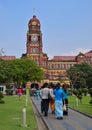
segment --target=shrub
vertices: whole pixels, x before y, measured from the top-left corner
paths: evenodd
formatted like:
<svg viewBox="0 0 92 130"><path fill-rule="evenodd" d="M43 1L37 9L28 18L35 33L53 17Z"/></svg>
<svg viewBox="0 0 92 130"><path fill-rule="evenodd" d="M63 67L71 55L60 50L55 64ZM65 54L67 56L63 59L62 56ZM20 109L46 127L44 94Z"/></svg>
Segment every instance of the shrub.
<svg viewBox="0 0 92 130"><path fill-rule="evenodd" d="M6 95L10 95L10 89L6 89L5 93L6 91Z"/></svg>
<svg viewBox="0 0 92 130"><path fill-rule="evenodd" d="M89 102L91 105L92 103L92 87L91 89L90 87L89 92L91 99Z"/></svg>
<svg viewBox="0 0 92 130"><path fill-rule="evenodd" d="M92 100L91 100L89 102L92 106Z"/></svg>
<svg viewBox="0 0 92 130"><path fill-rule="evenodd" d="M3 97L4 99L4 96L2 92L0 92L0 101Z"/></svg>
<svg viewBox="0 0 92 130"><path fill-rule="evenodd" d="M87 88L83 88L84 97L85 96L86 96L88 92L88 89Z"/></svg>
<svg viewBox="0 0 92 130"><path fill-rule="evenodd" d="M76 90L77 89L73 90L74 95L79 99L82 104L82 89L78 89Z"/></svg>
<svg viewBox="0 0 92 130"><path fill-rule="evenodd" d="M0 100L0 104L2 103L6 103L5 102L4 100Z"/></svg>
<svg viewBox="0 0 92 130"><path fill-rule="evenodd" d="M91 99L92 97L92 88L89 88L89 92Z"/></svg>
<svg viewBox="0 0 92 130"><path fill-rule="evenodd" d="M4 98L4 96L2 92L0 92L0 103L6 103L1 99Z"/></svg>

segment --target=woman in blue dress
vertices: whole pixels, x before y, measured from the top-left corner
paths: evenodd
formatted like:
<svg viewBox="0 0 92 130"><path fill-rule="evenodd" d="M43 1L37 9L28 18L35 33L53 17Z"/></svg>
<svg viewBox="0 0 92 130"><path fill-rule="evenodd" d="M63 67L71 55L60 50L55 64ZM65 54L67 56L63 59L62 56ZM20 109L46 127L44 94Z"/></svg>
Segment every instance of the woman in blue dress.
<svg viewBox="0 0 92 130"><path fill-rule="evenodd" d="M67 84L63 84L62 89L63 87L63 105L67 106L66 107L66 109L67 110L63 111L63 115L67 115L68 117L68 91Z"/></svg>

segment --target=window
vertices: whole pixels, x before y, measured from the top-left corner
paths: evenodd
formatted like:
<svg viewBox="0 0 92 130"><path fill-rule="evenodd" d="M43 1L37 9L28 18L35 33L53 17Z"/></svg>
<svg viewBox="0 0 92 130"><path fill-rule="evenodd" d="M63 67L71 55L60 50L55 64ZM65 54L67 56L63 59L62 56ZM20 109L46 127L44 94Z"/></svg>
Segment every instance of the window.
<svg viewBox="0 0 92 130"><path fill-rule="evenodd" d="M33 48L33 53L38 53L38 48Z"/></svg>
<svg viewBox="0 0 92 130"><path fill-rule="evenodd" d="M64 69L64 64L62 64L62 69Z"/></svg>
<svg viewBox="0 0 92 130"><path fill-rule="evenodd" d="M0 92L3 92L3 87L0 87Z"/></svg>
<svg viewBox="0 0 92 130"><path fill-rule="evenodd" d="M32 48L30 48L30 52L32 53Z"/></svg>
<svg viewBox="0 0 92 130"><path fill-rule="evenodd" d="M31 41L31 37L30 35L28 41L30 42Z"/></svg>

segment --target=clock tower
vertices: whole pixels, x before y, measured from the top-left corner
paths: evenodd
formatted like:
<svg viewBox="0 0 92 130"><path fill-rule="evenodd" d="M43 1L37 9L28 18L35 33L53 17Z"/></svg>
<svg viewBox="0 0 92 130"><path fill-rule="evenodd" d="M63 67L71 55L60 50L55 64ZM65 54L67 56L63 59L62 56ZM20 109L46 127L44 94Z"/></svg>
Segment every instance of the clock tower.
<svg viewBox="0 0 92 130"><path fill-rule="evenodd" d="M30 54L38 54L42 52L42 34L40 30L40 21L35 17L37 16L33 16L33 18L29 20L28 26L27 39L27 53Z"/></svg>
<svg viewBox="0 0 92 130"><path fill-rule="evenodd" d="M44 68L48 67L47 66L47 61L48 59L47 54L44 54L42 48L42 35L40 27L41 25L40 26L40 21L37 19L35 15L34 14L33 18L30 19L28 23L27 39L26 46L26 54L24 54L23 53L22 58L25 57L33 60L40 66Z"/></svg>

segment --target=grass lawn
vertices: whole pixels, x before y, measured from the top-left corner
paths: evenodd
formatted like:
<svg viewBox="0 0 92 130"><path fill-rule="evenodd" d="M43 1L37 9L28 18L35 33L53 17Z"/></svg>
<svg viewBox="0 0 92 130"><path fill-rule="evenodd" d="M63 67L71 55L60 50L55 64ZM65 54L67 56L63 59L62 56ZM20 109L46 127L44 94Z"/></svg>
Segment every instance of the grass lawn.
<svg viewBox="0 0 92 130"><path fill-rule="evenodd" d="M78 102L78 107L76 104L76 96L69 96L69 106L72 108L82 112L91 116L92 116L92 106L90 103L89 105L90 97L91 96L83 96L82 103L80 103L79 99Z"/></svg>
<svg viewBox="0 0 92 130"><path fill-rule="evenodd" d="M0 130L38 130L37 124L34 114L32 106L30 100L30 96L28 99L28 103L26 109L26 117L27 127L23 127L22 124L23 124L22 117L22 110L26 103L25 104L26 98L25 96L22 96L22 100L20 100L19 101L18 96L6 96L2 99L6 102L4 104L0 104Z"/></svg>

